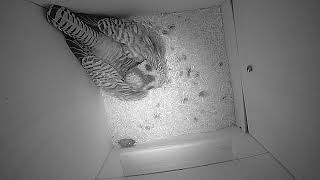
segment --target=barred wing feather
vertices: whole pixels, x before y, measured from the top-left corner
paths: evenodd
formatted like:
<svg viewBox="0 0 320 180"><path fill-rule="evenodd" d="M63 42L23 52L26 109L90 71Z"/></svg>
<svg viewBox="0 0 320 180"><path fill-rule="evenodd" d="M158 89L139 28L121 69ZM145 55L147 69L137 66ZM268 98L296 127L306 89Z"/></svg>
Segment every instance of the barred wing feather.
<svg viewBox="0 0 320 180"><path fill-rule="evenodd" d="M73 53L96 85L109 94L123 100L140 100L146 96L150 87L159 87L166 74L166 61L163 60L164 58L165 49L160 36L149 31L146 27L142 26L134 21L123 19L109 19L111 23L106 27L106 18L102 19L98 16L86 17L86 15L72 12L66 8L56 5L51 5L47 12L47 20L56 28L64 33L67 43ZM155 71L147 72L143 70L145 58ZM153 83L149 81L154 79Z"/></svg>

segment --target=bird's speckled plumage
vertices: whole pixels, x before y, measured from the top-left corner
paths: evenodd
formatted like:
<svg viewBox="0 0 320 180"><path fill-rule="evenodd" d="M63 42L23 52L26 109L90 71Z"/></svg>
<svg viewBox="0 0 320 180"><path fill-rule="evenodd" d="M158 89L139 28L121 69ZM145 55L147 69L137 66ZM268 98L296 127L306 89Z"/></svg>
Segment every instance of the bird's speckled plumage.
<svg viewBox="0 0 320 180"><path fill-rule="evenodd" d="M165 48L160 35L155 32L150 27L146 27L141 23L129 19L109 17L100 17L74 13L64 7L56 5L51 5L47 11L47 20L55 27L64 33L67 43L71 50L81 63L84 68L97 86L101 87L106 92L122 100L139 100L146 96L149 89L160 87L165 81L167 72L166 67L165 52ZM146 70L146 64L152 66L151 70Z"/></svg>

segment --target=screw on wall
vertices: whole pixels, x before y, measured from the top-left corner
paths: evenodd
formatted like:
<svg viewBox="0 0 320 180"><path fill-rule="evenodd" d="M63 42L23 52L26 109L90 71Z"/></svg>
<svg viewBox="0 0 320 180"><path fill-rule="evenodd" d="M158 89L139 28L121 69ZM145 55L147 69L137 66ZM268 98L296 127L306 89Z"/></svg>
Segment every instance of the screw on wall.
<svg viewBox="0 0 320 180"><path fill-rule="evenodd" d="M6 97L4 99L5 104L9 104L9 99L10 98Z"/></svg>
<svg viewBox="0 0 320 180"><path fill-rule="evenodd" d="M246 67L247 72L252 72L253 70L253 65L247 65L247 69Z"/></svg>

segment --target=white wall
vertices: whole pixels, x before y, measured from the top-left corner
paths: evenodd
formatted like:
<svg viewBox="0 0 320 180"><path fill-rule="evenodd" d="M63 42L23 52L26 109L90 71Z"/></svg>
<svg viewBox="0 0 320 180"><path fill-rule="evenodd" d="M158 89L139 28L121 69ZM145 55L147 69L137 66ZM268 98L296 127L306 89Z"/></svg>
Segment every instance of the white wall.
<svg viewBox="0 0 320 180"><path fill-rule="evenodd" d="M187 169L183 169L175 171L171 171L160 173L148 174L140 176L135 176L119 178L114 178L111 180L292 180L278 164L272 159L271 155L267 153L262 155L249 158L246 158L233 161L229 161L222 163L215 164L203 166Z"/></svg>
<svg viewBox="0 0 320 180"><path fill-rule="evenodd" d="M134 13L156 11L164 11L168 12L186 10L201 8L206 8L215 5L220 4L225 0L67 0L69 1L61 0L29 0L41 5L45 5L49 3L54 4L62 5L70 8L77 11L90 13L109 14L118 14L119 12L124 13Z"/></svg>
<svg viewBox="0 0 320 180"><path fill-rule="evenodd" d="M235 1L237 36L238 34L239 55L242 65L243 78L249 129L250 133L260 142L299 179L310 180L320 179L319 169L320 135L319 107L320 97L320 70L320 19L319 2L314 0L305 1L295 0L270 1L244 0ZM253 64L253 72L246 73L245 67L249 64Z"/></svg>
<svg viewBox="0 0 320 180"><path fill-rule="evenodd" d="M97 174L104 160L111 148L111 142L106 130L106 123L103 100L100 96L99 91L93 84L72 54L65 43L62 34L48 24L43 13L43 9L29 2L19 1L12 1L1 4L1 64L1 96L0 155L0 179L64 180L86 180L93 179Z"/></svg>

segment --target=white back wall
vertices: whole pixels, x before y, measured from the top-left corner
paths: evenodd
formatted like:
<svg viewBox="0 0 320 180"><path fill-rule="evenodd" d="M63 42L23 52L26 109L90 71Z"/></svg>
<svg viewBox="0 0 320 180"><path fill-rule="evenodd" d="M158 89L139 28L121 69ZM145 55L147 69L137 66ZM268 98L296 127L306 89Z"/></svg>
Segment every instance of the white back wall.
<svg viewBox="0 0 320 180"><path fill-rule="evenodd" d="M6 3L2 3L0 12L1 32L1 74L1 97L0 105L1 109L0 142L1 147L0 152L0 179L65 180L85 180L94 179L98 172L104 160L111 148L110 138L107 133L103 99L101 97L99 91L90 80L67 46L61 33L48 24L43 13L43 9L29 2L21 1L11 1Z"/></svg>
<svg viewBox="0 0 320 180"><path fill-rule="evenodd" d="M67 0L69 1L61 0L29 0L44 6L49 3L54 4L65 6L73 10L90 13L101 14L112 14L121 12L122 14L131 13L140 13L154 11L160 11L171 12L175 11L188 10L200 8L206 8L215 5L221 4L225 0Z"/></svg>

